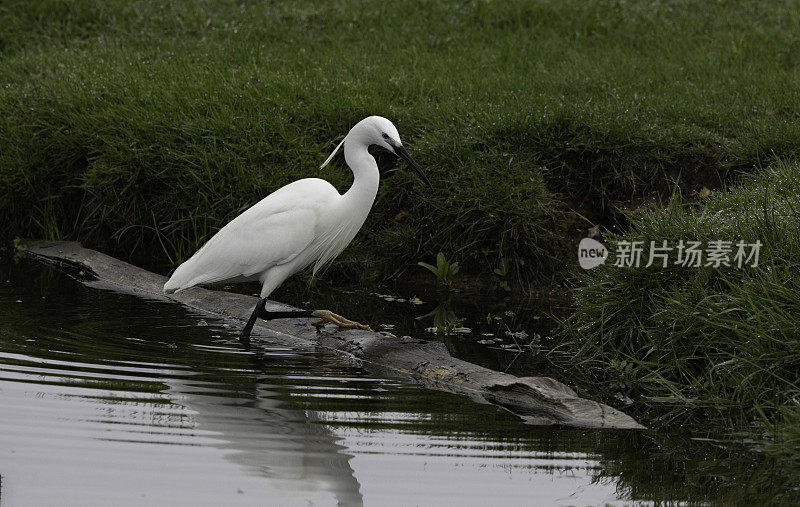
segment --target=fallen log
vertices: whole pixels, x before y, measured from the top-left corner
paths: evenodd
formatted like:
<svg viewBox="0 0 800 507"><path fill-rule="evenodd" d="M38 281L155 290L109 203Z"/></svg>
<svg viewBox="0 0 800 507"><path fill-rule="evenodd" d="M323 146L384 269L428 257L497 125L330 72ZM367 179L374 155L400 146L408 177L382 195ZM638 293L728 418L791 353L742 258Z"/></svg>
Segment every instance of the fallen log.
<svg viewBox="0 0 800 507"><path fill-rule="evenodd" d="M344 354L366 367L389 375L409 378L429 388L470 396L474 400L503 407L531 424L557 424L577 427L639 429L644 428L629 416L609 406L579 397L567 385L547 377L518 377L495 371L452 357L441 342L404 338L390 338L374 332L358 330L340 330L330 325L317 332L308 319L282 319L265 322L260 319L254 328L254 336L264 337L271 342L292 346L316 346ZM37 241L27 243L26 253L33 258L65 268L87 285L152 299L173 300L191 308L226 318L246 320L256 302L253 296L211 290L197 287L167 296L161 292L166 277L142 269L96 251L84 248L78 242ZM293 310L291 306L269 301L267 307L270 311Z"/></svg>

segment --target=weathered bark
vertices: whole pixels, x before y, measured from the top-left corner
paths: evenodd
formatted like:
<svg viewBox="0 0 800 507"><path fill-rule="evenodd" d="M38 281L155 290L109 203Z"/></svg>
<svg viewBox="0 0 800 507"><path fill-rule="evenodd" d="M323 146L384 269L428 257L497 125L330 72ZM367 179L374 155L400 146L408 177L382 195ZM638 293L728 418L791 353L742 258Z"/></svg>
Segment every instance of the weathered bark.
<svg viewBox="0 0 800 507"><path fill-rule="evenodd" d="M347 355L366 367L391 375L408 377L429 388L467 395L479 402L494 404L505 408L532 424L557 424L580 427L642 429L641 425L625 414L609 406L579 397L566 385L547 377L518 377L498 372L451 357L443 343L407 338L388 338L378 333L358 330L339 331L335 326L326 326L319 334L307 319L282 319L265 322L260 319L254 328L254 337L263 336L271 342L299 346L314 345ZM73 242L38 241L29 243L26 251L31 257L65 267L88 285L149 298L174 300L189 307L223 317L246 320L256 301L256 297L195 287L166 297L162 292L165 277L131 265ZM273 311L294 309L281 303L268 302L267 309Z"/></svg>

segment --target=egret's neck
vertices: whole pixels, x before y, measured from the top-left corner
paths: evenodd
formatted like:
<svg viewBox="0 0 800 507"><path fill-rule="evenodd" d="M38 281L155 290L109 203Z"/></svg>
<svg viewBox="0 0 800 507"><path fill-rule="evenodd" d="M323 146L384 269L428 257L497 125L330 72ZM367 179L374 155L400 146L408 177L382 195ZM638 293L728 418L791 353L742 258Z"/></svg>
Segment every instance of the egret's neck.
<svg viewBox="0 0 800 507"><path fill-rule="evenodd" d="M375 159L369 153L366 145L360 142L351 142L345 141L344 146L344 155L347 163L354 175L354 181L352 187L344 194L348 199L352 199L365 206L367 211L370 209L377 193L379 181L379 171Z"/></svg>

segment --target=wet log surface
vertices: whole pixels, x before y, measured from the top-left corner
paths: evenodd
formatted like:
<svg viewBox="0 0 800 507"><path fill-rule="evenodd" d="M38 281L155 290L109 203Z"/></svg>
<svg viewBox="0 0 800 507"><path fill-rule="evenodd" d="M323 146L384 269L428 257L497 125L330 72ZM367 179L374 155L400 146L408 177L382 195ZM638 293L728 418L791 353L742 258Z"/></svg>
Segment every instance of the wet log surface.
<svg viewBox="0 0 800 507"><path fill-rule="evenodd" d="M409 378L429 388L470 396L475 401L498 405L516 414L531 424L557 424L578 427L640 429L644 428L627 415L609 406L579 397L567 385L547 377L519 377L495 371L452 357L441 342L403 338L389 338L378 333L359 330L341 330L330 324L319 331L309 324L313 319L283 319L265 322L259 319L253 331L253 344L256 351L260 340L295 347L317 347L331 350L349 357L366 368L386 376ZM162 293L165 277L134 266L99 252L84 248L77 242L37 241L28 243L26 254L34 258L60 267L89 286L154 299L175 301L193 309L225 318L240 320L234 325L243 326L256 302L257 297L200 288L193 288L167 296ZM290 306L270 301L265 309L273 311L296 309Z"/></svg>

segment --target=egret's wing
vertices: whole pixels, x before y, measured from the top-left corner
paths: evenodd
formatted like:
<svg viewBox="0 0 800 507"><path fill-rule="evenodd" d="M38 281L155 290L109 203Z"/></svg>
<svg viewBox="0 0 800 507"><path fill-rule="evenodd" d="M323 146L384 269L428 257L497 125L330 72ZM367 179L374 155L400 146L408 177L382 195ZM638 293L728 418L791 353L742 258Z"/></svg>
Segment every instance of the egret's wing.
<svg viewBox="0 0 800 507"><path fill-rule="evenodd" d="M220 282L256 279L269 268L290 262L301 254L308 257L313 249L307 250L319 233L319 222L330 209L330 205L340 196L334 187L324 180L311 178L296 181L272 193L234 219L224 227L187 261L181 264L163 288L167 293L197 285Z"/></svg>
<svg viewBox="0 0 800 507"><path fill-rule="evenodd" d="M295 208L264 216L252 216L242 215L224 227L200 250L187 263L187 274L194 273L192 277L184 276L185 281L184 286L190 286L253 278L271 267L289 262L306 249L315 237L316 214L310 209Z"/></svg>

